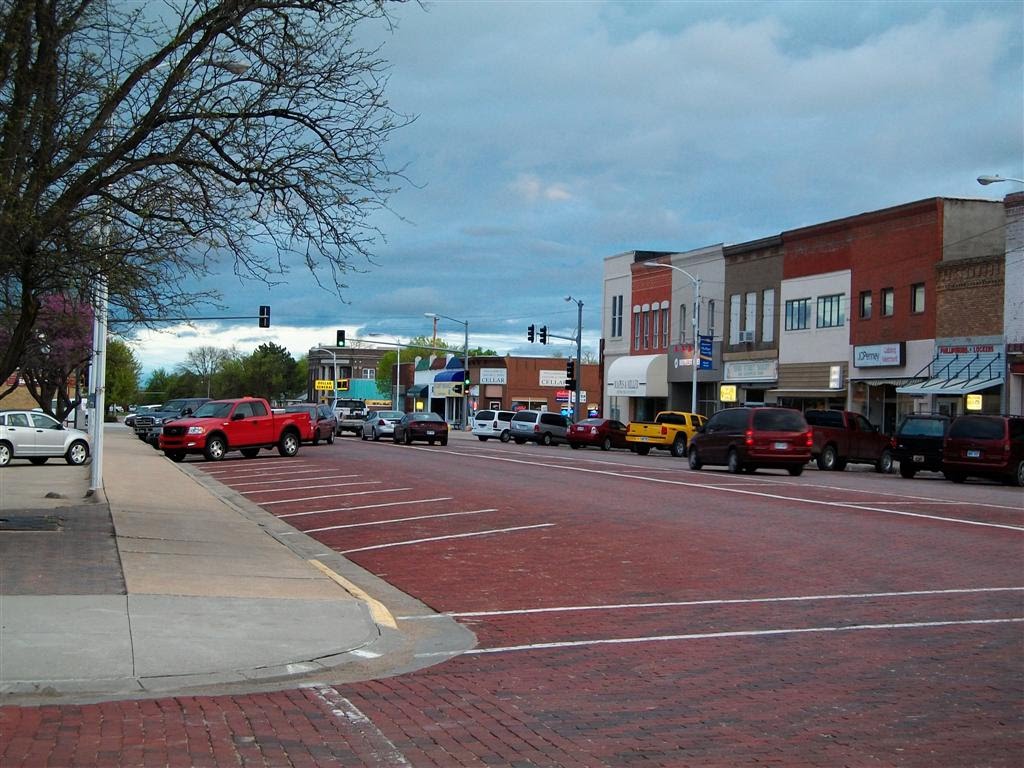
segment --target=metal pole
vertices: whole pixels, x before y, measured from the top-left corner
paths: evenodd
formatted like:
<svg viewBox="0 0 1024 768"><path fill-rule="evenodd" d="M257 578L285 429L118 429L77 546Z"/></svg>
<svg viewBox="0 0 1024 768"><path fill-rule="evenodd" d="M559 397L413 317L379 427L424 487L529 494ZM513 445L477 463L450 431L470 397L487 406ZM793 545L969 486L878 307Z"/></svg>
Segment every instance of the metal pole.
<svg viewBox="0 0 1024 768"><path fill-rule="evenodd" d="M103 487L103 446L105 411L105 385L107 334L108 291L106 276L101 274L98 279L96 315L94 322L94 358L92 376L92 387L94 395L94 404L91 429L93 437L93 448L90 481L90 491L95 492Z"/></svg>
<svg viewBox="0 0 1024 768"><path fill-rule="evenodd" d="M396 361L395 384L395 395L393 405L394 410L400 410L404 412L404 407L400 407L399 403L400 391L400 384L401 362L400 356L401 350L400 344L396 344Z"/></svg>
<svg viewBox="0 0 1024 768"><path fill-rule="evenodd" d="M699 321L700 299L700 279L691 277L694 286L693 336L694 346L692 361L693 370L692 377L691 413L696 414L697 410L698 369L699 365Z"/></svg>
<svg viewBox="0 0 1024 768"><path fill-rule="evenodd" d="M464 368L463 391L463 409L462 426L464 430L469 425L469 379L468 338L468 321L464 322Z"/></svg>

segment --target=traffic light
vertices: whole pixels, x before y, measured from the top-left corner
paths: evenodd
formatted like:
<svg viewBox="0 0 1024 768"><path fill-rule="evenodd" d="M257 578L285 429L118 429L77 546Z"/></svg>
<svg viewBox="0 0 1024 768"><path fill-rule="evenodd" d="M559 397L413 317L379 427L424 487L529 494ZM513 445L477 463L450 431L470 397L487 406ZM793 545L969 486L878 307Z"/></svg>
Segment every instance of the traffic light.
<svg viewBox="0 0 1024 768"><path fill-rule="evenodd" d="M570 359L566 364L566 376L567 380L575 380L575 361Z"/></svg>
<svg viewBox="0 0 1024 768"><path fill-rule="evenodd" d="M261 305L259 308L259 317L258 324L260 328L270 328L270 305Z"/></svg>
<svg viewBox="0 0 1024 768"><path fill-rule="evenodd" d="M464 381L465 391L469 392L468 391L471 386L471 381L468 372L465 375Z"/></svg>
<svg viewBox="0 0 1024 768"><path fill-rule="evenodd" d="M346 378L336 380L337 390L340 391L349 391L350 379Z"/></svg>
<svg viewBox="0 0 1024 768"><path fill-rule="evenodd" d="M336 330L336 346L341 347L346 346L346 331L342 329Z"/></svg>
<svg viewBox="0 0 1024 768"><path fill-rule="evenodd" d="M539 333L539 342L542 344L547 344L548 331L546 326L541 326Z"/></svg>
<svg viewBox="0 0 1024 768"><path fill-rule="evenodd" d="M532 324L528 326L527 337L529 342L533 343L535 340L535 326L536 325Z"/></svg>

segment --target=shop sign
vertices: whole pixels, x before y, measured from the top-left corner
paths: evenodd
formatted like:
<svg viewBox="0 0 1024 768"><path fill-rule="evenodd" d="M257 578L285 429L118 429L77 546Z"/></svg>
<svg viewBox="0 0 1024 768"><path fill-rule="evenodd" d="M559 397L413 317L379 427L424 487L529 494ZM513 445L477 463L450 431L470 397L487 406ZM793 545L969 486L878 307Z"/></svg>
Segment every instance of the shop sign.
<svg viewBox="0 0 1024 768"><path fill-rule="evenodd" d="M480 368L480 384L484 384L507 385L507 369L503 368Z"/></svg>
<svg viewBox="0 0 1024 768"><path fill-rule="evenodd" d="M873 345L854 346L854 354L853 365L858 368L903 366L905 362L905 342Z"/></svg>
<svg viewBox="0 0 1024 768"><path fill-rule="evenodd" d="M564 368L560 370L543 370L539 371L539 386L544 387L551 387L564 388L566 384L566 372Z"/></svg>
<svg viewBox="0 0 1024 768"><path fill-rule="evenodd" d="M975 354L992 353L996 352L996 347L992 344L968 344L966 345L942 345L938 347L939 353L944 355L965 354Z"/></svg>
<svg viewBox="0 0 1024 768"><path fill-rule="evenodd" d="M571 390L563 390L565 389L556 391L555 398L556 402L575 402L576 398L576 393ZM581 401L585 401L587 398L587 392L584 390L580 390L580 397Z"/></svg>
<svg viewBox="0 0 1024 768"><path fill-rule="evenodd" d="M315 390L320 391L333 391L335 388L335 382L332 380L315 380L314 386Z"/></svg>
<svg viewBox="0 0 1024 768"><path fill-rule="evenodd" d="M966 394L966 410L971 411L978 411L982 410L983 404L983 398L981 394Z"/></svg>
<svg viewBox="0 0 1024 768"><path fill-rule="evenodd" d="M737 386L733 384L722 384L720 387L720 401L732 403L737 402L738 397Z"/></svg>
<svg viewBox="0 0 1024 768"><path fill-rule="evenodd" d="M766 381L776 381L778 377L778 359L769 360L753 360L725 362L723 377L725 381L749 382Z"/></svg>
<svg viewBox="0 0 1024 768"><path fill-rule="evenodd" d="M844 386L842 365L831 365L829 369L829 389L840 389Z"/></svg>
<svg viewBox="0 0 1024 768"><path fill-rule="evenodd" d="M441 397L462 397L462 384L455 382L435 382L432 387L432 397L438 398Z"/></svg>

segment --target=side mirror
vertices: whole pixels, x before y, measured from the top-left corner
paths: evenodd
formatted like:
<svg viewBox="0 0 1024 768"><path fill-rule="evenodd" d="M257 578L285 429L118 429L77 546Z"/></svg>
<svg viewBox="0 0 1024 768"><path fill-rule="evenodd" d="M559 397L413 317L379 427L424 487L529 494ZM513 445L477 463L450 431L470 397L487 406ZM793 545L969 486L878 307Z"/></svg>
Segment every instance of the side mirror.
<svg viewBox="0 0 1024 768"><path fill-rule="evenodd" d="M182 410L182 416L188 416L192 414L194 410L190 407L186 407L186 408Z"/></svg>

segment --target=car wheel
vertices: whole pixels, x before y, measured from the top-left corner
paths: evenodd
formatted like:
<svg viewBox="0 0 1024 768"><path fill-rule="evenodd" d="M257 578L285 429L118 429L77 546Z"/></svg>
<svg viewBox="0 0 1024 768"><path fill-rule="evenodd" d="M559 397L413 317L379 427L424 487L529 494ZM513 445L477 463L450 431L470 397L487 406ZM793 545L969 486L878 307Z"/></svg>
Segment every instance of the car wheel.
<svg viewBox="0 0 1024 768"><path fill-rule="evenodd" d="M686 439L682 436L677 436L671 445L670 452L673 457L680 458L686 456Z"/></svg>
<svg viewBox="0 0 1024 768"><path fill-rule="evenodd" d="M612 446L611 438L605 437L601 444L601 451L610 451Z"/></svg>
<svg viewBox="0 0 1024 768"><path fill-rule="evenodd" d="M552 445L552 437L550 433L544 433L541 441L543 445L548 446Z"/></svg>
<svg viewBox="0 0 1024 768"><path fill-rule="evenodd" d="M10 444L4 442L0 442L0 467L8 466L12 458L12 450Z"/></svg>
<svg viewBox="0 0 1024 768"><path fill-rule="evenodd" d="M81 440L77 440L72 443L65 454L65 459L68 464L77 466L85 463L89 456L89 448L86 442Z"/></svg>
<svg viewBox="0 0 1024 768"><path fill-rule="evenodd" d="M965 482L966 478L966 475L962 473L949 471L943 471L943 473L946 478L954 483L960 484Z"/></svg>
<svg viewBox="0 0 1024 768"><path fill-rule="evenodd" d="M208 440L204 453L205 459L212 461L217 461L221 460L226 452L226 444L222 437L213 437Z"/></svg>
<svg viewBox="0 0 1024 768"><path fill-rule="evenodd" d="M335 436L333 430L332 431L329 435L326 441L329 445L333 445L333 444L335 440Z"/></svg>
<svg viewBox="0 0 1024 768"><path fill-rule="evenodd" d="M32 457L28 460L34 465L42 465L46 463L49 457Z"/></svg>
<svg viewBox="0 0 1024 768"><path fill-rule="evenodd" d="M804 469L804 465L801 464L788 467L787 470L790 475L795 477L799 476L803 473Z"/></svg>
<svg viewBox="0 0 1024 768"><path fill-rule="evenodd" d="M727 456L727 468L730 473L734 474L738 474L743 471L743 466L735 449L730 449L730 450Z"/></svg>
<svg viewBox="0 0 1024 768"><path fill-rule="evenodd" d="M404 441L405 445L411 445L412 443L412 437L410 433L406 432L404 437Z"/></svg>
<svg viewBox="0 0 1024 768"><path fill-rule="evenodd" d="M300 441L297 434L289 431L282 436L278 446L278 451L281 456L290 457L294 456L298 453L300 445Z"/></svg>
<svg viewBox="0 0 1024 768"><path fill-rule="evenodd" d="M172 462L179 463L183 462L186 454L182 451L169 451L165 452L165 456L169 458Z"/></svg>
<svg viewBox="0 0 1024 768"><path fill-rule="evenodd" d="M439 439L439 442L441 446L445 446L449 443L447 437L446 437Z"/></svg>
<svg viewBox="0 0 1024 768"><path fill-rule="evenodd" d="M432 446L436 444L434 443L437 442L433 439L428 439L428 445Z"/></svg>
<svg viewBox="0 0 1024 768"><path fill-rule="evenodd" d="M372 440L376 442L380 440L380 435L375 428L372 431Z"/></svg>
<svg viewBox="0 0 1024 768"><path fill-rule="evenodd" d="M368 437L363 430L360 430L358 434L359 434L360 439L365 441L368 440Z"/></svg>
<svg viewBox="0 0 1024 768"><path fill-rule="evenodd" d="M688 462L690 470L701 470L703 465L701 461L697 450L691 447L688 453Z"/></svg>
<svg viewBox="0 0 1024 768"><path fill-rule="evenodd" d="M526 439L524 438L520 438L516 437L518 438L514 438L514 442L518 445L522 445L526 443Z"/></svg>
<svg viewBox="0 0 1024 768"><path fill-rule="evenodd" d="M893 457L891 451L887 449L884 449L875 467L876 472L888 474L892 472L894 467Z"/></svg>
<svg viewBox="0 0 1024 768"><path fill-rule="evenodd" d="M318 430L314 432L314 434L311 443L314 446L318 445L319 439L319 432Z"/></svg>
<svg viewBox="0 0 1024 768"><path fill-rule="evenodd" d="M640 444L642 445L637 445L635 449L636 453L642 456L645 456L649 454L651 450L651 446L644 444Z"/></svg>
<svg viewBox="0 0 1024 768"><path fill-rule="evenodd" d="M260 448L256 447L254 448L245 448L240 451L243 457L251 459L252 458L256 458L260 452Z"/></svg>
<svg viewBox="0 0 1024 768"><path fill-rule="evenodd" d="M837 469L837 461L838 459L835 447L831 445L826 445L822 450L817 459L817 465L819 470L826 471L833 471Z"/></svg>
<svg viewBox="0 0 1024 768"><path fill-rule="evenodd" d="M578 450L581 446L579 443L571 442L569 442L570 448L574 450Z"/></svg>
<svg viewBox="0 0 1024 768"><path fill-rule="evenodd" d="M501 433L499 438L502 443L506 443L510 441L511 435L508 429L504 429Z"/></svg>
<svg viewBox="0 0 1024 768"><path fill-rule="evenodd" d="M750 464L744 466L743 471L748 474L753 474L757 472L758 467L754 465L748 465Z"/></svg>
<svg viewBox="0 0 1024 768"><path fill-rule="evenodd" d="M1010 483L1020 487L1024 487L1024 461L1020 461L1017 466L1015 474L1010 479Z"/></svg>
<svg viewBox="0 0 1024 768"><path fill-rule="evenodd" d="M397 431L392 434L392 441L395 445L399 443L399 436Z"/></svg>
<svg viewBox="0 0 1024 768"><path fill-rule="evenodd" d="M916 469L912 466L906 464L905 462L901 461L900 464L900 474L903 478L910 479L914 477L916 473Z"/></svg>
<svg viewBox="0 0 1024 768"><path fill-rule="evenodd" d="M478 436L479 441L484 442L485 442L489 439L487 437L483 436Z"/></svg>

